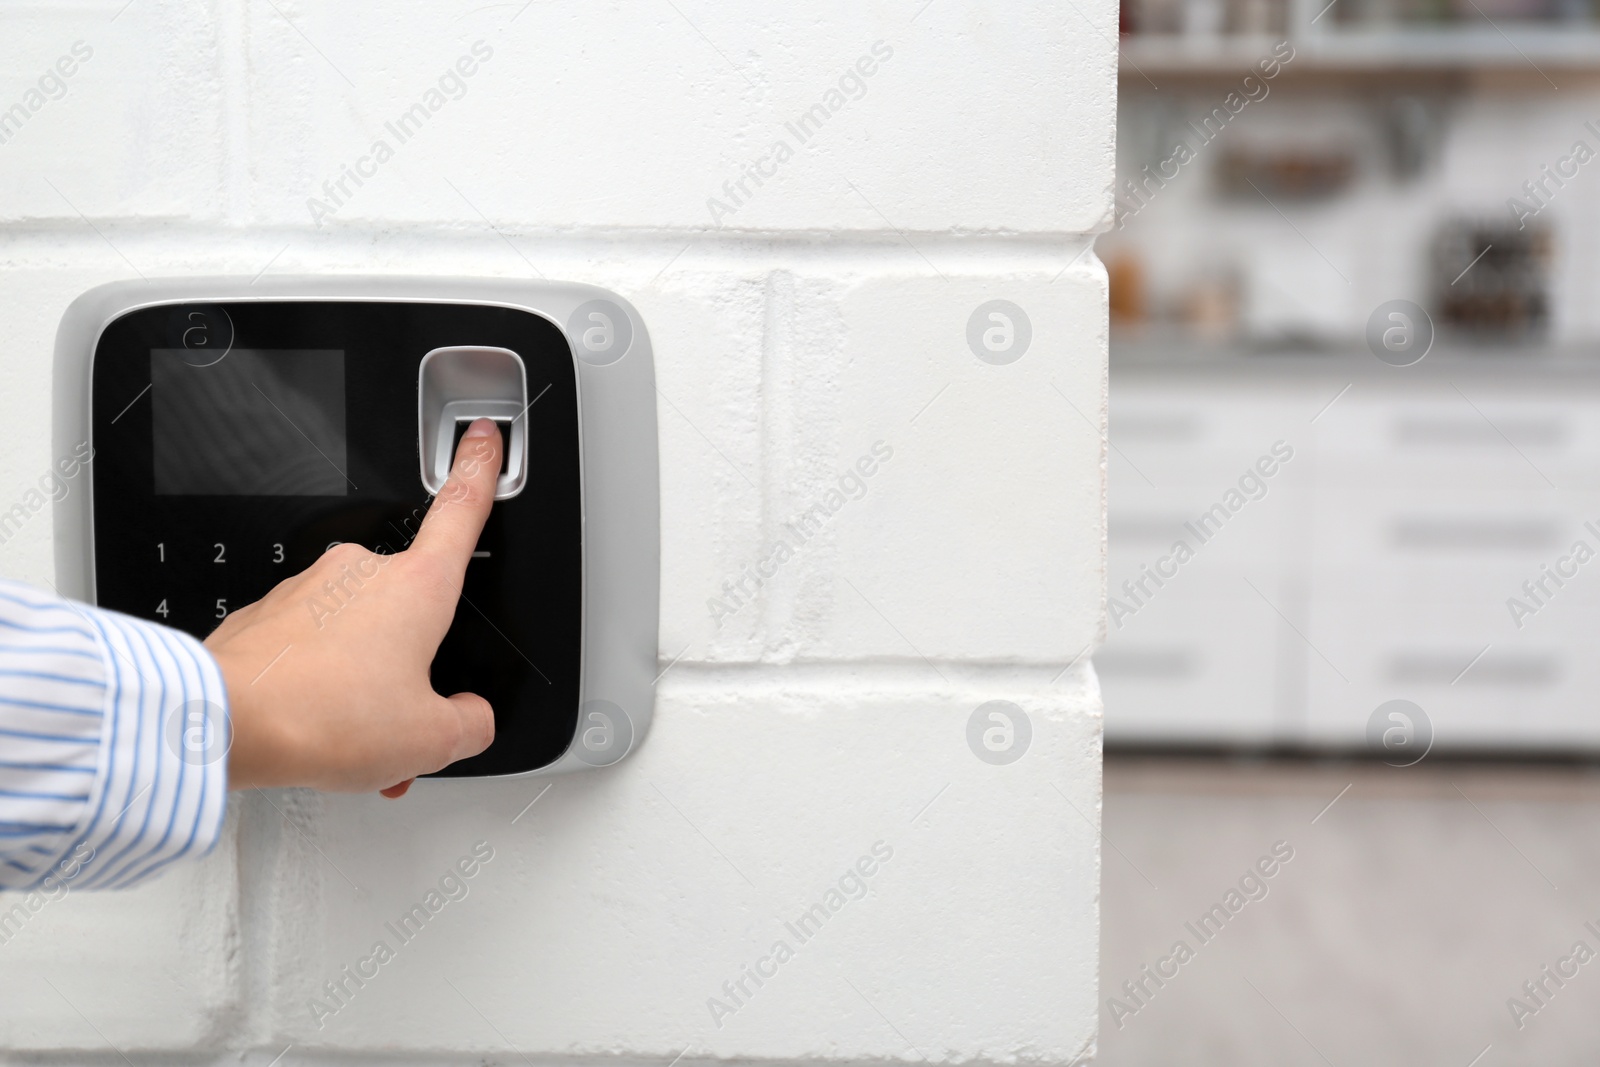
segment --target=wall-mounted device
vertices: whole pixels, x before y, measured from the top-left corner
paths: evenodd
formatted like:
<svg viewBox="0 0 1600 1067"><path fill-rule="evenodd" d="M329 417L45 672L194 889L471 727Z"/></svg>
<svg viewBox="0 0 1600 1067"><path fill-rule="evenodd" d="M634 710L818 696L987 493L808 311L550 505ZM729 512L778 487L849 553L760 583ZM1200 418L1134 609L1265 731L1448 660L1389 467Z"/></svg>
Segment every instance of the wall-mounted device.
<svg viewBox="0 0 1600 1067"><path fill-rule="evenodd" d="M231 609L253 602L337 542L355 542L381 553L405 549L448 473L456 443L472 419L499 421L506 447L493 508L468 570L455 618L432 667L439 692L475 691L494 705L497 738L487 751L438 772L445 777L523 775L610 765L641 741L653 711L659 584L659 502L654 372L649 337L635 310L613 293L582 285L451 279L264 278L258 281L197 279L118 283L95 288L69 306L57 335L53 445L60 456L90 444L86 492L71 492L55 504L57 586L63 594L206 636Z"/></svg>

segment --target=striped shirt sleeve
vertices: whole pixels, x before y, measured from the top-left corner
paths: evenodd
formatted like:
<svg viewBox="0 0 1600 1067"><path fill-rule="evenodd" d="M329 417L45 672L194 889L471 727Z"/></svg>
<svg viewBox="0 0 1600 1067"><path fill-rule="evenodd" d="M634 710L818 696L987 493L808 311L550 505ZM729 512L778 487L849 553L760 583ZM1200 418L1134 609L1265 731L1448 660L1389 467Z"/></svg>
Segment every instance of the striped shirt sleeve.
<svg viewBox="0 0 1600 1067"><path fill-rule="evenodd" d="M218 666L201 644L185 634L117 613L72 602L19 583L0 581L0 889L30 889L53 877L79 888L119 888L136 885L184 857L202 856L217 843L225 813L227 751L231 740L226 693Z"/></svg>

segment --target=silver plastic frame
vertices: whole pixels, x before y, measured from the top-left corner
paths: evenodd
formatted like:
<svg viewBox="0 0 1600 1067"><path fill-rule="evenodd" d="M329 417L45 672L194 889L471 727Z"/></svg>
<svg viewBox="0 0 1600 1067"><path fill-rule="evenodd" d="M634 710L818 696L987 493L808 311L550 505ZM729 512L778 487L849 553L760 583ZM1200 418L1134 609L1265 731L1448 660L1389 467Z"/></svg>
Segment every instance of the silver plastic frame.
<svg viewBox="0 0 1600 1067"><path fill-rule="evenodd" d="M518 309L543 317L561 329L574 353L581 350L566 325L574 310L592 299L612 302L630 318L632 341L620 359L598 366L573 356L579 395L583 575L579 735L591 724L590 709L619 708L627 718L630 752L642 742L653 716L659 609L659 475L653 353L644 323L627 300L605 290L581 284L456 278L285 276L255 281L231 278L160 279L111 283L86 292L67 308L58 331L54 363L53 453L66 456L83 441L93 445L90 383L94 356L105 327L128 312L159 305L256 301L342 301L471 304ZM94 604L93 486L95 464L84 467L85 491L67 494L53 505L57 585L61 594ZM529 777L592 768L595 762L577 758L570 743L567 752L547 767L510 777ZM626 751L603 760L607 767L627 755Z"/></svg>

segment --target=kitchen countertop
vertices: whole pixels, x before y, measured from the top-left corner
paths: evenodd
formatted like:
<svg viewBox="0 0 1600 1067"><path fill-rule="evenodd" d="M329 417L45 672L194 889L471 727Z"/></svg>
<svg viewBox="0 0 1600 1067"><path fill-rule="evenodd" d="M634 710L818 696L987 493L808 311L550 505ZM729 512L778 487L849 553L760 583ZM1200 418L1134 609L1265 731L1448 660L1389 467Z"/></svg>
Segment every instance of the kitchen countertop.
<svg viewBox="0 0 1600 1067"><path fill-rule="evenodd" d="M1480 381L1490 379L1510 387L1545 388L1554 383L1600 388L1600 343L1590 346L1436 344L1421 362L1403 368L1386 365L1360 344L1315 348L1267 347L1244 342L1221 345L1174 341L1113 341L1110 345L1110 373L1114 381L1145 377L1171 377L1280 382L1344 379L1397 385L1424 383L1443 386L1456 379Z"/></svg>

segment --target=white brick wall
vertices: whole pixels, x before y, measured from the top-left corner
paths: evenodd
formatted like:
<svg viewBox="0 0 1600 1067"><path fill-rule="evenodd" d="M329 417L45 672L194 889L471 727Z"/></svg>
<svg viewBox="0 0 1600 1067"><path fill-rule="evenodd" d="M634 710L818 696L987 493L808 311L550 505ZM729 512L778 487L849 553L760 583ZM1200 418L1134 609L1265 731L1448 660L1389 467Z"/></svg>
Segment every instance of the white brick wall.
<svg viewBox="0 0 1600 1067"><path fill-rule="evenodd" d="M250 1049L288 1064L329 1056L552 1057L1067 1063L1092 1048L1096 1025L1100 700L1086 657L1102 633L1105 280L1088 244L1110 217L1115 5L831 2L785 13L753 4L479 5L84 2L13 9L0 18L0 110L18 101L81 40L93 52L0 148L0 501L18 497L48 463L49 351L62 308L85 287L118 277L262 272L544 276L593 282L627 294L652 330L661 395L663 594L657 724L643 749L613 770L541 783L426 784L402 802L283 792L236 797L236 830L208 861L133 894L58 900L0 946L0 1048L115 1059L118 1051ZM341 1006L324 989L479 840L495 850L469 886ZM877 444L878 457L844 506L760 588L740 576ZM968 722L977 706L998 698L1025 709L1033 736L1023 759L995 767L968 749ZM1014 363L982 362L967 345L968 319L996 298L1024 308L1032 341ZM878 843L893 852L822 930L802 944L784 929ZM0 572L41 582L52 576L48 517L0 547ZM441 87L441 106L405 142L387 129L466 55L473 73ZM795 955L740 1005L722 990L782 938ZM835 89L841 106L802 144L784 127ZM733 204L723 187L759 159L767 173ZM362 163L380 137L394 156ZM736 1010L714 1020L710 997Z"/></svg>

